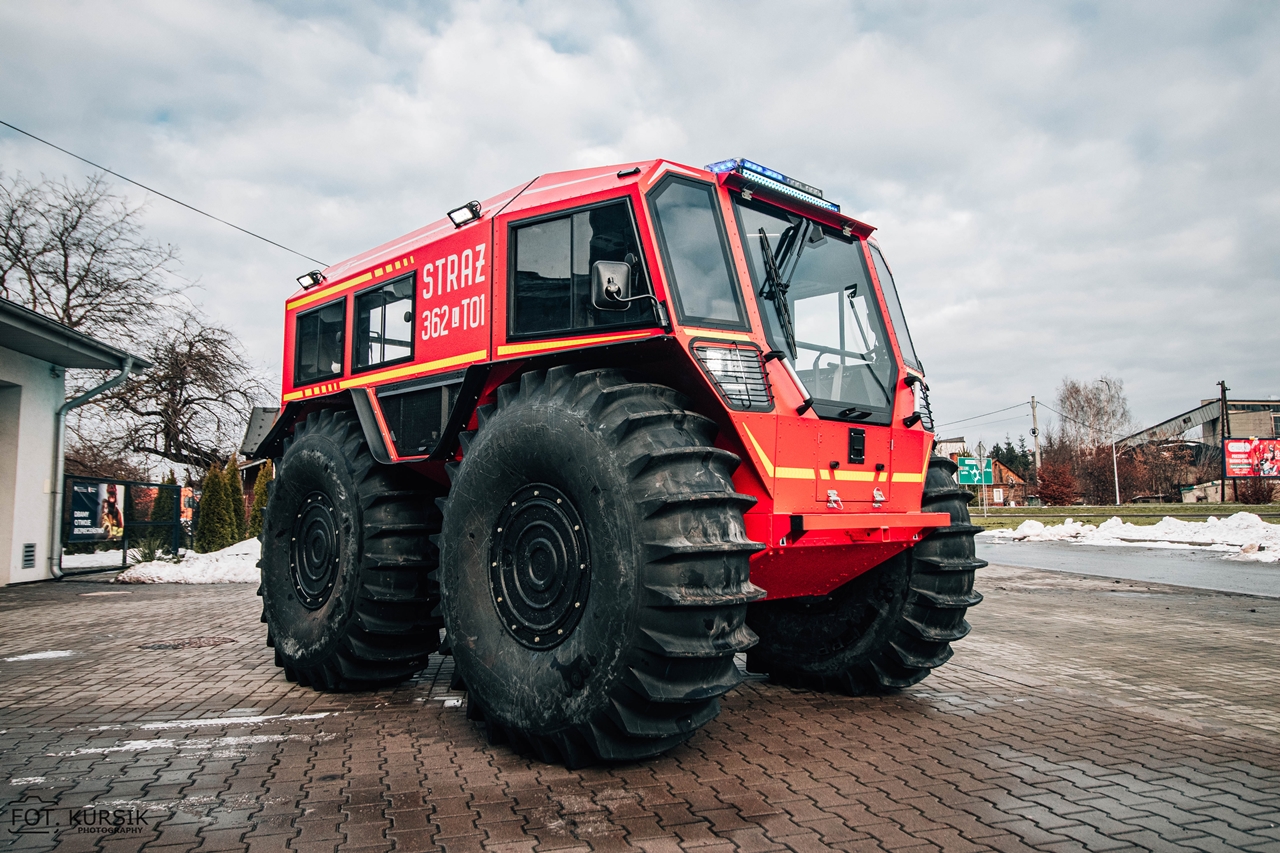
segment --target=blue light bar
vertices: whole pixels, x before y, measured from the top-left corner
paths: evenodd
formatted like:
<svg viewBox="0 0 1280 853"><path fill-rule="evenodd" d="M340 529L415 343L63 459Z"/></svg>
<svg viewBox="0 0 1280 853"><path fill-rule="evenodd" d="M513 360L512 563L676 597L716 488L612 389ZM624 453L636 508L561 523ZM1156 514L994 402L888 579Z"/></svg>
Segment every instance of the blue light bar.
<svg viewBox="0 0 1280 853"><path fill-rule="evenodd" d="M745 158L737 158L717 162L704 167L709 171L716 173L736 172L749 181L769 190L803 202L836 212L840 211L840 205L825 200L820 189L796 180Z"/></svg>
<svg viewBox="0 0 1280 853"><path fill-rule="evenodd" d="M787 185L797 190L823 199L823 193L820 189L791 178L747 159L742 159L740 163L742 168L773 180Z"/></svg>

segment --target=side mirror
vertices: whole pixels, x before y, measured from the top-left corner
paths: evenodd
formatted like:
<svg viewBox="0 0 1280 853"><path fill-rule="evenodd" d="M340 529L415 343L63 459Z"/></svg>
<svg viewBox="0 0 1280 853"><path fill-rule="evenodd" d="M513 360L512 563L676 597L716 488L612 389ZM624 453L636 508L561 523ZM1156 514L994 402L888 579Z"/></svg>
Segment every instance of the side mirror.
<svg viewBox="0 0 1280 853"><path fill-rule="evenodd" d="M626 311L630 306L631 265L625 262L607 261L597 261L592 268L592 303L597 310Z"/></svg>

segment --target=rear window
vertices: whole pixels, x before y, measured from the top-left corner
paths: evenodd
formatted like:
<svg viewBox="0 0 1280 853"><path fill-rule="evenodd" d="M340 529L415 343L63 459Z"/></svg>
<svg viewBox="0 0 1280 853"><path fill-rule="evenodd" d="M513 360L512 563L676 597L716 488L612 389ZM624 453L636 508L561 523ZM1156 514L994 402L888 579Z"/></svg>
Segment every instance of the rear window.
<svg viewBox="0 0 1280 853"><path fill-rule="evenodd" d="M345 320L345 299L339 299L320 307L297 315L295 331L295 352L294 385L304 385L341 376L343 371Z"/></svg>
<svg viewBox="0 0 1280 853"><path fill-rule="evenodd" d="M742 306L713 189L710 185L679 178L668 178L649 196L668 279L672 284L679 316L684 323L745 328Z"/></svg>

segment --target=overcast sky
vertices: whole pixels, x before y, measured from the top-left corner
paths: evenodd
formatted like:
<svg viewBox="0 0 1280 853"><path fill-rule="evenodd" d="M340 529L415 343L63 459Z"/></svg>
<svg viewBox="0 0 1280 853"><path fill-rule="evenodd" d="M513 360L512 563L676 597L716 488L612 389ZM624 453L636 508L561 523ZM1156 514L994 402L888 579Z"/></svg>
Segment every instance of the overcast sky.
<svg viewBox="0 0 1280 853"><path fill-rule="evenodd" d="M0 117L144 183L331 264L417 227L470 198L485 198L544 172L660 156L693 165L744 155L824 189L845 211L874 225L897 278L916 344L928 373L941 432L990 440L1027 431L1030 416L1017 412L946 426L1036 396L1050 402L1062 378L1121 377L1137 422L1146 426L1214 396L1220 378L1239 396L1280 394L1280 5L1271 3L643 2L338 3L334 2L66 2L0 3ZM194 300L240 335L257 363L278 378L284 299L312 264L153 197L146 221L153 237L179 246ZM0 171L81 179L88 167L0 127ZM117 189L138 202L147 194L117 182Z"/></svg>

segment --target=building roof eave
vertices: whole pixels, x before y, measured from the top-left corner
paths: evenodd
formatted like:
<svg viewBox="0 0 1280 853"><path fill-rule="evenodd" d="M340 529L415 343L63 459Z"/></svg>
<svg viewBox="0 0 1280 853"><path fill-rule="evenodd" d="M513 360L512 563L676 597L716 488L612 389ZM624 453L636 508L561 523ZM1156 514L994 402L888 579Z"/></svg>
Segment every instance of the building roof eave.
<svg viewBox="0 0 1280 853"><path fill-rule="evenodd" d="M8 349L64 368L83 369L119 369L128 357L133 360L131 373L142 373L153 365L148 361L55 321L0 297L0 348Z"/></svg>

